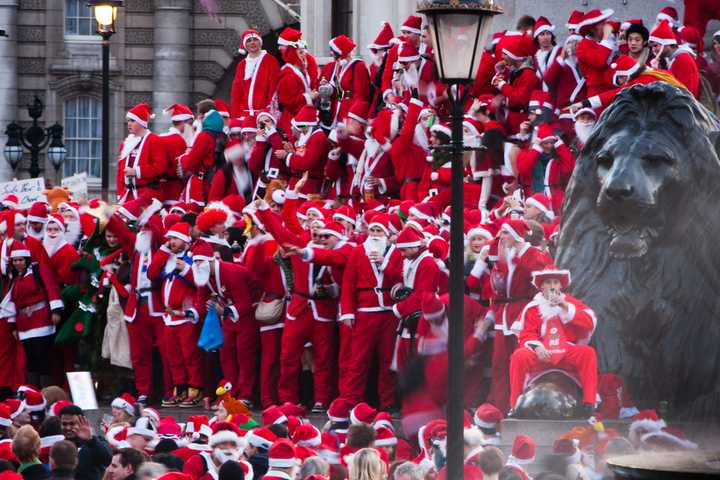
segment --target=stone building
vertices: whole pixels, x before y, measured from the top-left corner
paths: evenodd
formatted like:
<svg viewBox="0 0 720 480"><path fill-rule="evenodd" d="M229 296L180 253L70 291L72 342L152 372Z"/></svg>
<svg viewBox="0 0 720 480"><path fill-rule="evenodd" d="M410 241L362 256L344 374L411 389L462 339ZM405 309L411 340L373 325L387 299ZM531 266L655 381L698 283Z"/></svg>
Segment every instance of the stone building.
<svg viewBox="0 0 720 480"><path fill-rule="evenodd" d="M212 19L197 0L126 0L118 12L117 33L111 37L110 76L111 163L126 132L125 115L126 109L142 101L151 104L156 114L153 129L160 132L167 128L168 118L162 116L162 109L174 102L193 103L203 98L222 98L228 100L231 82L238 60L239 33L249 26L256 28L263 34L267 44L274 44L276 35L282 28L295 22L294 18L273 0L217 0L220 14ZM101 40L95 33L95 20L86 0L0 0L0 29L5 29L9 37L0 39L0 134L12 120L26 127L30 122L26 106L37 96L46 107L40 122L47 126L57 121L65 128L65 144L68 150L67 159L57 177L88 171L91 194L99 190L102 121ZM28 177L29 155L13 174L5 159L0 161L0 181ZM44 173L46 178L59 182L51 165L46 161ZM110 185L114 190L115 166L110 166Z"/></svg>

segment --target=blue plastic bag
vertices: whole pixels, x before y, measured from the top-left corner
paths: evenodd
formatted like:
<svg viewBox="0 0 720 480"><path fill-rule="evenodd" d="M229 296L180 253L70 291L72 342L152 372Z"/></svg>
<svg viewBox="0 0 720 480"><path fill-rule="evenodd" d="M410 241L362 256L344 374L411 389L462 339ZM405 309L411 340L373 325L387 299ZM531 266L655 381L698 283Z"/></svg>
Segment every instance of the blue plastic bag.
<svg viewBox="0 0 720 480"><path fill-rule="evenodd" d="M224 339L222 328L215 308L213 306L208 310L198 341L198 347L208 352L217 350L223 345Z"/></svg>

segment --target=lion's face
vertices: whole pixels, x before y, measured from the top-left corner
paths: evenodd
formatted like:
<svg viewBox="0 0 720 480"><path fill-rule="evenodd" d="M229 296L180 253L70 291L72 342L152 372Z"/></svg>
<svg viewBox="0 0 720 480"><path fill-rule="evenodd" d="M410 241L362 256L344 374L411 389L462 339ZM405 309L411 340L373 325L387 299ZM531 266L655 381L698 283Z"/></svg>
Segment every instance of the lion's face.
<svg viewBox="0 0 720 480"><path fill-rule="evenodd" d="M677 163L682 148L672 138L655 129L643 130L628 128L607 139L594 155L595 170L600 188L596 201L600 217L605 224L611 237L609 248L610 255L616 259L636 258L646 254L650 243L661 233L667 217L675 208L668 199L674 197L668 193L681 181L683 173Z"/></svg>

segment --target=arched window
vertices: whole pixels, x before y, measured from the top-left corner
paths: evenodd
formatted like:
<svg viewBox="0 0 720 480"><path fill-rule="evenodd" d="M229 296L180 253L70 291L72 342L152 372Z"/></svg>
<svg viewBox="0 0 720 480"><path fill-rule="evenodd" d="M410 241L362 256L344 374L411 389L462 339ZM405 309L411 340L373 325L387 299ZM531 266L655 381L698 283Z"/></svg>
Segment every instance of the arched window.
<svg viewBox="0 0 720 480"><path fill-rule="evenodd" d="M67 155L63 170L64 176L70 176L78 173L87 172L88 176L97 178L101 177L101 143L102 121L102 106L100 101L92 97L86 96L79 96L65 102L64 107L65 144L67 149Z"/></svg>
<svg viewBox="0 0 720 480"><path fill-rule="evenodd" d="M88 5L87 0L65 0L65 36L91 36L96 35L96 24L92 10Z"/></svg>

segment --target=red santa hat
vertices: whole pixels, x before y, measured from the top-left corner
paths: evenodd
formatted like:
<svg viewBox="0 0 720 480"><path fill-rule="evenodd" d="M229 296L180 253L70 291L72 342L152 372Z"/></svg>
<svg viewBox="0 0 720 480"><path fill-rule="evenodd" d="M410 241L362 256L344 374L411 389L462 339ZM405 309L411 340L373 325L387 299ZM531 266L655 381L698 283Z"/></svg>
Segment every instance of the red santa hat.
<svg viewBox="0 0 720 480"><path fill-rule="evenodd" d="M659 430L648 432L641 437L641 443L645 445L659 444L666 445L675 450L693 450L698 448L698 444L687 439L684 434L680 429L671 427L664 427Z"/></svg>
<svg viewBox="0 0 720 480"><path fill-rule="evenodd" d="M272 125L276 124L276 120L270 112L266 110L262 110L258 112L257 113L256 119L257 127L261 128L263 120L269 120L274 124Z"/></svg>
<svg viewBox="0 0 720 480"><path fill-rule="evenodd" d="M563 438L559 438L554 441L553 446L553 454L570 457L569 463L577 463L581 457L581 452L579 448L579 439Z"/></svg>
<svg viewBox="0 0 720 480"><path fill-rule="evenodd" d="M664 21L668 23L673 26L678 24L679 18L677 10L671 6L667 6L662 8L656 17L658 24Z"/></svg>
<svg viewBox="0 0 720 480"><path fill-rule="evenodd" d="M155 439L156 435L156 429L153 423L150 419L151 418L143 417L138 418L133 426L128 428L127 432L127 436L138 435L151 440Z"/></svg>
<svg viewBox="0 0 720 480"><path fill-rule="evenodd" d="M409 33L413 33L418 35L422 35L422 19L420 16L410 15L405 20L401 26L400 29L401 32Z"/></svg>
<svg viewBox="0 0 720 480"><path fill-rule="evenodd" d="M24 403L20 400L16 399L7 399L4 403L4 405L7 405L10 410L10 418L14 420L18 416L24 411L25 407Z"/></svg>
<svg viewBox="0 0 720 480"><path fill-rule="evenodd" d="M238 52L242 55L246 55L247 51L245 50L246 42L252 39L259 40L262 46L262 37L260 33L256 30L251 28L248 28L242 33L241 38L241 45Z"/></svg>
<svg viewBox="0 0 720 480"><path fill-rule="evenodd" d="M192 434L193 438L198 438L201 434L209 438L213 433L213 432L209 425L209 421L206 415L199 415L197 416L189 416L184 429L184 433L188 433ZM209 246L208 244L203 242L203 244Z"/></svg>
<svg viewBox="0 0 720 480"><path fill-rule="evenodd" d="M7 194L9 195L5 195L0 203L1 204L6 207L6 208L16 210L19 206L19 200L17 196L18 195L11 194Z"/></svg>
<svg viewBox="0 0 720 480"><path fill-rule="evenodd" d="M191 475L180 472L175 471L171 471L161 475L155 480L193 480L193 477ZM246 468L244 464L245 462L241 461L241 462L244 472Z"/></svg>
<svg viewBox="0 0 720 480"><path fill-rule="evenodd" d="M628 29L633 25L643 25L643 20L641 19L630 19L622 22L619 29L623 31Z"/></svg>
<svg viewBox="0 0 720 480"><path fill-rule="evenodd" d="M214 99L214 102L216 107L216 111L224 118L230 118L230 111L229 107L225 101L221 99L217 98L219 99Z"/></svg>
<svg viewBox="0 0 720 480"><path fill-rule="evenodd" d="M10 427L12 424L11 412L10 407L5 404L0 404L0 426L5 427Z"/></svg>
<svg viewBox="0 0 720 480"><path fill-rule="evenodd" d="M411 207L409 211L410 215L419 218L428 222L433 222L440 213L439 209L439 205L435 202L424 202L415 205Z"/></svg>
<svg viewBox="0 0 720 480"><path fill-rule="evenodd" d="M196 225L201 232L208 234L213 226L220 224L224 224L227 220L228 216L226 212L220 209L214 208L206 210L199 215L196 220Z"/></svg>
<svg viewBox="0 0 720 480"><path fill-rule="evenodd" d="M350 420L351 424L358 424L363 423L368 424L372 424L377 414L377 410L373 408L365 402L361 402L354 407L350 412Z"/></svg>
<svg viewBox="0 0 720 480"><path fill-rule="evenodd" d="M332 51L336 54L341 57L345 57L351 54L356 47L355 43L352 39L345 35L340 35L335 37L334 37L329 41L329 45Z"/></svg>
<svg viewBox="0 0 720 480"><path fill-rule="evenodd" d="M161 419L159 412L155 408L149 407L144 407L142 410L142 416L145 417L149 418L150 420L153 424L155 427L160 421L160 417Z"/></svg>
<svg viewBox="0 0 720 480"><path fill-rule="evenodd" d="M331 422L349 422L350 418L350 411L353 406L349 401L341 397L339 397L332 401L328 408L327 413L328 417Z"/></svg>
<svg viewBox="0 0 720 480"><path fill-rule="evenodd" d="M210 447L214 447L220 443L231 442L238 446L242 444L246 444L245 440L241 440L240 432L237 426L229 422L216 422L212 427L212 434L209 438L209 443Z"/></svg>
<svg viewBox="0 0 720 480"><path fill-rule="evenodd" d="M575 112L574 117L576 121L580 115L584 114L588 114L592 115L596 120L597 118L597 112L593 109L589 107L583 107Z"/></svg>
<svg viewBox="0 0 720 480"><path fill-rule="evenodd" d="M64 233L65 229L65 221L63 217L59 214L57 213L52 213L54 214L50 214L47 218L47 223L53 223L57 225Z"/></svg>
<svg viewBox="0 0 720 480"><path fill-rule="evenodd" d="M176 103L167 107L163 112L171 115L171 122L179 122L189 120L195 118L191 110L187 105L180 103Z"/></svg>
<svg viewBox="0 0 720 480"><path fill-rule="evenodd" d="M381 28L373 43L367 46L370 49L385 49L390 48L392 40L395 36L391 26L389 22L383 21L381 24Z"/></svg>
<svg viewBox="0 0 720 480"><path fill-rule="evenodd" d="M488 403L484 403L477 408L472 419L475 425L482 429L488 429L496 430L503 418L503 414L498 408L493 405Z"/></svg>
<svg viewBox="0 0 720 480"><path fill-rule="evenodd" d="M398 50L398 57L397 61L401 63L406 63L416 61L420 59L419 52L417 46L412 43L405 41L400 46Z"/></svg>
<svg viewBox="0 0 720 480"><path fill-rule="evenodd" d="M570 284L571 275L569 270L559 269L554 265L549 265L548 267L542 270L532 272L532 283L536 288L540 289L543 282L547 280L555 279L561 281L561 288L564 289Z"/></svg>
<svg viewBox="0 0 720 480"><path fill-rule="evenodd" d="M471 228L467 231L466 238L469 240L475 237L479 236L487 240L491 240L495 237L492 232L482 226L478 225Z"/></svg>
<svg viewBox="0 0 720 480"><path fill-rule="evenodd" d="M318 454L330 464L332 465L336 465L340 464L340 459L338 441L337 435L327 432L322 432L321 437L321 444L318 450Z"/></svg>
<svg viewBox="0 0 720 480"><path fill-rule="evenodd" d="M326 235L333 236L343 241L346 237L344 227L340 223L335 221L331 221L326 224L322 229L320 229L318 233L321 235Z"/></svg>
<svg viewBox="0 0 720 480"><path fill-rule="evenodd" d="M291 121L292 125L297 128L301 127L312 126L316 126L318 122L318 113L316 108L312 106L308 105L304 105Z"/></svg>
<svg viewBox="0 0 720 480"><path fill-rule="evenodd" d="M423 233L414 228L410 227L405 227L400 233L397 238L396 244L396 248L404 248L423 247L425 239Z"/></svg>
<svg viewBox="0 0 720 480"><path fill-rule="evenodd" d="M439 320L445 316L445 305L436 294L427 292L422 299L422 313L425 320L432 322Z"/></svg>
<svg viewBox="0 0 720 480"><path fill-rule="evenodd" d="M393 430L385 427L381 427L376 430L376 438L374 444L375 447L385 447L397 445L398 441L397 437Z"/></svg>
<svg viewBox="0 0 720 480"><path fill-rule="evenodd" d="M705 48L704 41L698 30L694 27L690 26L683 26L678 29L678 34L681 44L688 46L697 52L703 52Z"/></svg>
<svg viewBox="0 0 720 480"><path fill-rule="evenodd" d="M350 109L347 116L364 125L368 125L368 120L370 109L370 105L367 101L360 99L355 99L351 105Z"/></svg>
<svg viewBox="0 0 720 480"><path fill-rule="evenodd" d="M291 402L285 402L279 406L280 410L287 416L295 416L301 418L306 417L306 412L305 408L301 405L295 404Z"/></svg>
<svg viewBox="0 0 720 480"><path fill-rule="evenodd" d="M287 423L288 420L286 415L282 411L279 407L274 405L267 408L263 411L261 416L263 425L269 425L276 424Z"/></svg>
<svg viewBox="0 0 720 480"><path fill-rule="evenodd" d="M570 14L566 26L571 33L576 33L578 28L580 24L584 18L584 12L577 10L573 10Z"/></svg>
<svg viewBox="0 0 720 480"><path fill-rule="evenodd" d="M354 225L356 224L355 213L352 208L348 205L342 205L336 209L336 210L333 214L333 220L340 221L345 221Z"/></svg>
<svg viewBox="0 0 720 480"><path fill-rule="evenodd" d="M649 42L653 42L659 44L663 46L670 45L677 45L677 40L674 32L673 31L672 27L668 21L662 21L654 27L650 34Z"/></svg>
<svg viewBox="0 0 720 480"><path fill-rule="evenodd" d="M531 94L530 99L528 103L529 110L533 113L543 113L539 109L546 108L551 110L555 108L554 107L550 94L541 90L534 90Z"/></svg>
<svg viewBox="0 0 720 480"><path fill-rule="evenodd" d="M647 409L639 412L632 417L632 421L629 427L629 434L631 435L640 428L649 431L656 431L666 427L665 421L661 419L655 410Z"/></svg>
<svg viewBox="0 0 720 480"><path fill-rule="evenodd" d="M135 397L128 393L123 393L112 401L111 406L113 408L121 409L128 413L128 415L135 415L135 407L137 400Z"/></svg>
<svg viewBox="0 0 720 480"><path fill-rule="evenodd" d="M501 52L513 60L522 60L532 55L533 55L535 49L532 38L528 35L510 35L506 34L503 38L501 44L502 48Z"/></svg>
<svg viewBox="0 0 720 480"><path fill-rule="evenodd" d="M512 219L507 221L502 225L501 230L506 232L510 234L516 241L520 242L524 242L526 238L524 238L528 231L528 226L526 222L522 219Z"/></svg>
<svg viewBox="0 0 720 480"><path fill-rule="evenodd" d="M540 16L536 21L533 33L533 38L537 38L537 36L544 32L554 32L555 27L545 16Z"/></svg>
<svg viewBox="0 0 720 480"><path fill-rule="evenodd" d="M157 429L158 437L162 439L167 439L178 440L182 434L182 430L179 424L171 417L165 417L160 420Z"/></svg>
<svg viewBox="0 0 720 480"><path fill-rule="evenodd" d="M245 437L248 443L256 448L260 448L269 449L272 445L278 438L272 431L268 429L263 427L254 429L247 433Z"/></svg>
<svg viewBox="0 0 720 480"><path fill-rule="evenodd" d="M211 245L204 241L197 241L193 246L191 250L193 260L201 260L210 261L214 259L214 253Z"/></svg>
<svg viewBox="0 0 720 480"><path fill-rule="evenodd" d="M296 48L298 48L302 36L302 32L293 28L287 27L280 34L277 42L279 46L286 46Z"/></svg>
<svg viewBox="0 0 720 480"><path fill-rule="evenodd" d="M614 10L610 9L598 10L600 9L592 9L584 14L582 20L578 26L578 32L582 35L586 35L593 26L600 24L604 22L608 19L614 14Z"/></svg>
<svg viewBox="0 0 720 480"><path fill-rule="evenodd" d="M443 134L449 138L453 137L452 136L452 130L449 124L444 122L440 122L433 124L430 128L430 132L436 133L438 132Z"/></svg>
<svg viewBox="0 0 720 480"><path fill-rule="evenodd" d="M537 131L536 137L540 143L549 142L555 142L558 140L558 136L555 134L551 125L546 123L542 123L536 127L536 133Z"/></svg>
<svg viewBox="0 0 720 480"><path fill-rule="evenodd" d="M292 441L297 445L309 447L319 447L321 444L321 432L316 427L309 423L298 425L292 435Z"/></svg>
<svg viewBox="0 0 720 480"><path fill-rule="evenodd" d="M274 442L270 448L268 454L268 464L271 469L276 467L281 468L292 468L297 464L297 460L294 447L290 440L282 438Z"/></svg>
<svg viewBox="0 0 720 480"><path fill-rule="evenodd" d="M483 133L484 129L483 123L469 115L465 115L463 118L463 127L467 128L474 136L479 136Z"/></svg>
<svg viewBox="0 0 720 480"><path fill-rule="evenodd" d="M390 229L391 221L391 215L383 213L379 213L374 215L371 220L368 224L368 228L376 227L382 229L389 237L391 234L391 227Z"/></svg>
<svg viewBox="0 0 720 480"><path fill-rule="evenodd" d="M48 412L48 416L60 416L60 411L65 407L75 405L71 401L65 400L59 400L51 405Z"/></svg>
<svg viewBox="0 0 720 480"><path fill-rule="evenodd" d="M513 442L511 454L508 459L508 463L516 465L524 465L532 463L535 461L536 451L536 444L532 437L521 434L520 435L516 435Z"/></svg>
<svg viewBox="0 0 720 480"><path fill-rule="evenodd" d="M118 207L118 212L129 220L134 221L138 221L144 210L147 205L145 199L135 199L124 203Z"/></svg>
<svg viewBox="0 0 720 480"><path fill-rule="evenodd" d="M257 133L257 124L256 120L253 115L247 115L241 119L241 128L240 133Z"/></svg>
<svg viewBox="0 0 720 480"><path fill-rule="evenodd" d="M147 129L149 121L154 118L151 107L145 103L139 103L133 107L128 111L126 115L126 119L135 121L143 127Z"/></svg>
<svg viewBox="0 0 720 480"><path fill-rule="evenodd" d="M189 223L185 222L178 222L173 225L167 232L165 236L169 238L176 238L186 243L191 243L192 241L190 234L191 227Z"/></svg>
<svg viewBox="0 0 720 480"><path fill-rule="evenodd" d="M48 206L46 202L42 201L38 201L33 203L28 211L27 220L29 222L33 222L46 223L49 212Z"/></svg>
<svg viewBox="0 0 720 480"><path fill-rule="evenodd" d="M230 134L238 134L242 133L243 122L243 118L231 118L228 126Z"/></svg>
<svg viewBox="0 0 720 480"><path fill-rule="evenodd" d="M531 205L540 210L546 216L551 220L555 218L550 199L545 195L541 193L536 193L526 200L525 205Z"/></svg>
<svg viewBox="0 0 720 480"><path fill-rule="evenodd" d="M627 55L620 55L610 66L613 72L612 79L614 85L619 86L619 77L624 76L631 76L639 70L641 66L635 59Z"/></svg>

